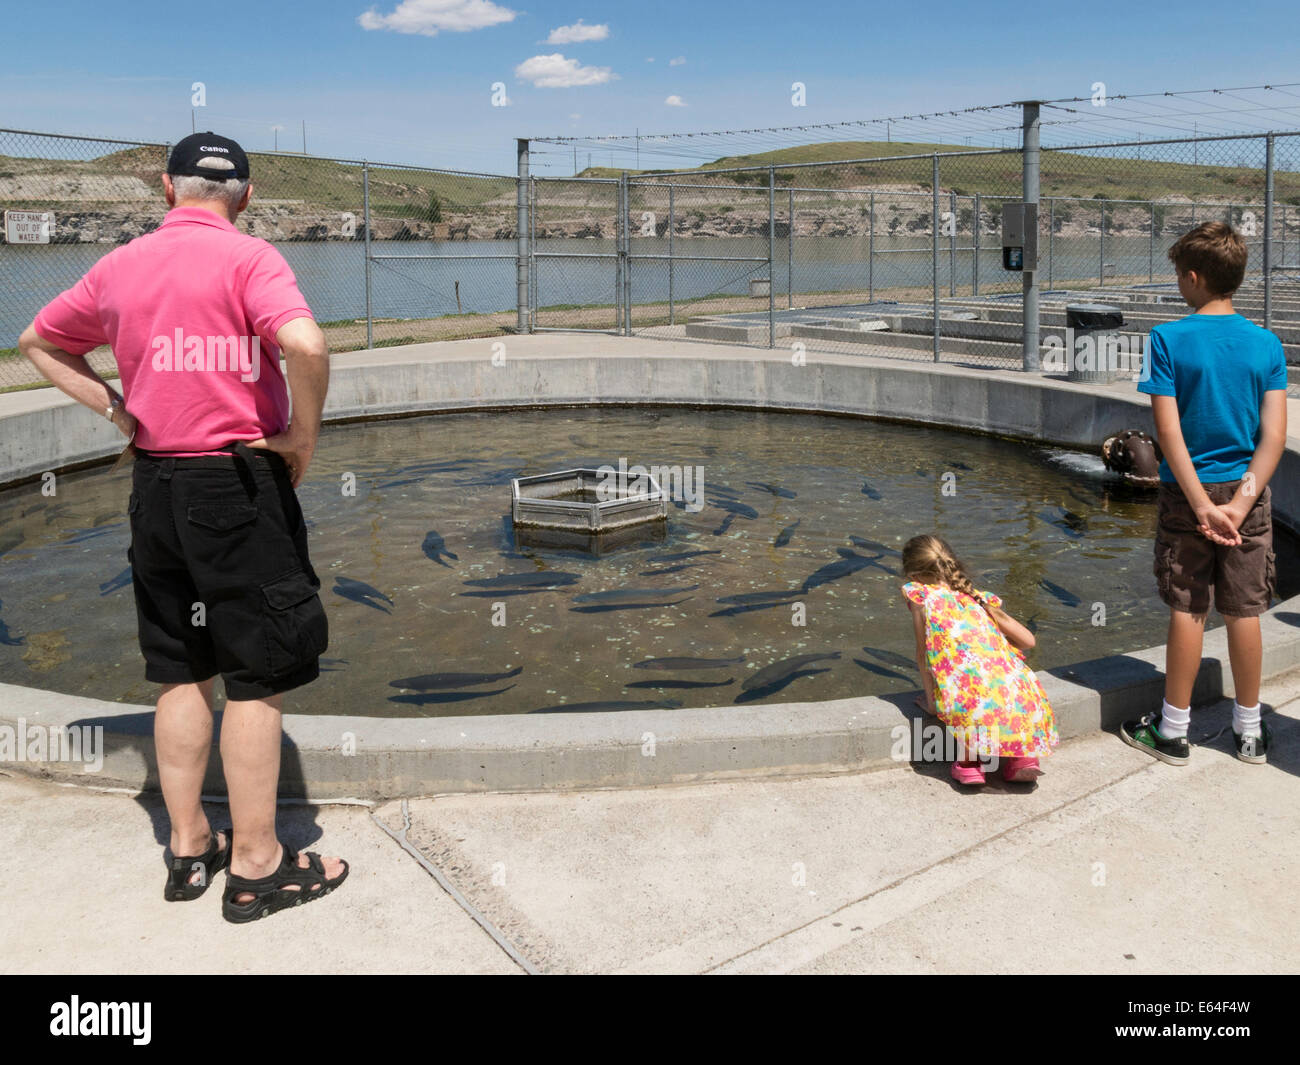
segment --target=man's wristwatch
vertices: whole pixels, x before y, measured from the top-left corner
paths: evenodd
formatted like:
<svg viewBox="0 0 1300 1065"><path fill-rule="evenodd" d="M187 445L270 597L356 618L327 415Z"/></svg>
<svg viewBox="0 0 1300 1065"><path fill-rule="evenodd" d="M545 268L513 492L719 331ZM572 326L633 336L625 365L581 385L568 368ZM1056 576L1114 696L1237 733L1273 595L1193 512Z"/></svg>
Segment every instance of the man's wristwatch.
<svg viewBox="0 0 1300 1065"><path fill-rule="evenodd" d="M111 422L114 420L115 414L119 409L123 409L124 405L120 397L114 395L110 404L105 410L105 417Z"/></svg>

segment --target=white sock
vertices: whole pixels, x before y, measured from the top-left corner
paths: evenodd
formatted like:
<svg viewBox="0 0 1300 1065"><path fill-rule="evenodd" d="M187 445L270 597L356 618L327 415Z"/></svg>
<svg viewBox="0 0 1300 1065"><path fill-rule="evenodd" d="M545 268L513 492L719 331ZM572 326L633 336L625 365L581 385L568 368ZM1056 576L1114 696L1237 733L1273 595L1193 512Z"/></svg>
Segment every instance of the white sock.
<svg viewBox="0 0 1300 1065"><path fill-rule="evenodd" d="M1258 738L1262 736L1261 717L1261 705L1257 704L1253 707L1244 707L1234 701L1232 726L1234 733L1241 737L1252 736Z"/></svg>
<svg viewBox="0 0 1300 1065"><path fill-rule="evenodd" d="M1157 730L1164 739L1186 739L1190 720L1190 707L1180 709L1172 706L1167 700L1163 702L1160 723Z"/></svg>

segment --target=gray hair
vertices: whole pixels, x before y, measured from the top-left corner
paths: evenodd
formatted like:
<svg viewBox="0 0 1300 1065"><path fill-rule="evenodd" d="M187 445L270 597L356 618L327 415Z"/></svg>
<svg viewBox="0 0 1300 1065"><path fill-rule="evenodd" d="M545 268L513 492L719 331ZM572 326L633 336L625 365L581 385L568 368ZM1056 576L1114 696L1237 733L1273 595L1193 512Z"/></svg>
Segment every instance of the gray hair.
<svg viewBox="0 0 1300 1065"><path fill-rule="evenodd" d="M215 180L193 175L173 175L172 180L177 202L201 200L218 200L224 202L229 210L234 210L242 198L250 180L232 178ZM202 168L217 170L234 170L234 165L229 159L215 158L203 158L198 164Z"/></svg>

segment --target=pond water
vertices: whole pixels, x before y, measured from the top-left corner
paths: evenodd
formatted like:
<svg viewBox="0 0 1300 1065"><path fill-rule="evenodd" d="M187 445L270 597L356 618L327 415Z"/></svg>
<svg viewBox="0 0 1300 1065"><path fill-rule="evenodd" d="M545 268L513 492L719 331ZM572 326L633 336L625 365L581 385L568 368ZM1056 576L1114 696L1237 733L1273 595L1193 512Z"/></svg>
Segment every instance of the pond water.
<svg viewBox="0 0 1300 1065"><path fill-rule="evenodd" d="M301 496L332 635L320 680L285 697L286 713L428 716L822 700L915 689L911 626L899 594L898 551L914 533L933 531L947 538L985 587L1002 595L1007 610L1037 630L1036 669L1163 643L1166 618L1151 571L1154 500L1110 480L1094 457L942 430L815 415L681 409L592 408L446 415L327 427ZM0 494L0 681L140 704L151 704L158 689L143 680L127 559L129 473L102 469L60 476L53 498L32 483ZM596 555L516 540L509 526L510 477L622 461L691 473L662 533ZM1294 542L1279 536L1279 574L1299 573Z"/></svg>

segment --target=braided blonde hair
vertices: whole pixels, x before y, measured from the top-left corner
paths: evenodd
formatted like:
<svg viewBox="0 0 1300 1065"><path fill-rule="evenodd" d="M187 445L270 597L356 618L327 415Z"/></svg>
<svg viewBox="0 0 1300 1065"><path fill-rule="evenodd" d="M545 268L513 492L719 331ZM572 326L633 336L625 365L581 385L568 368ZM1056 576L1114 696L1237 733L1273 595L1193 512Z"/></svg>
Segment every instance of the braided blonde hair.
<svg viewBox="0 0 1300 1065"><path fill-rule="evenodd" d="M990 612L989 606L975 588L966 567L942 538L929 534L914 536L905 544L902 554L903 573L908 579L928 584L945 583L955 591L966 594L976 601L986 612Z"/></svg>

